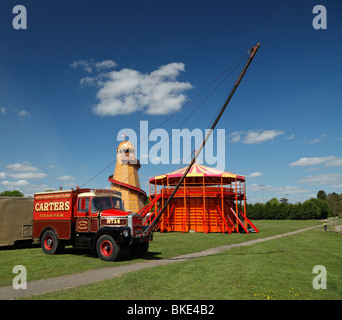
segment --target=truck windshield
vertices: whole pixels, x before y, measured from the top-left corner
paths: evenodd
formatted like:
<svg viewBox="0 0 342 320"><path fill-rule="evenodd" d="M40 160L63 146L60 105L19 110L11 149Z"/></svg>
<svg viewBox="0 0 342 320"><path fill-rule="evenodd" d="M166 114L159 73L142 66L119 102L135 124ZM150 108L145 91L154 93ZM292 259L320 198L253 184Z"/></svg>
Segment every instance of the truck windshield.
<svg viewBox="0 0 342 320"><path fill-rule="evenodd" d="M112 208L117 209L124 210L124 209L121 198L113 197L95 197L92 199L91 206L91 210L92 212L96 212L100 210L110 209Z"/></svg>

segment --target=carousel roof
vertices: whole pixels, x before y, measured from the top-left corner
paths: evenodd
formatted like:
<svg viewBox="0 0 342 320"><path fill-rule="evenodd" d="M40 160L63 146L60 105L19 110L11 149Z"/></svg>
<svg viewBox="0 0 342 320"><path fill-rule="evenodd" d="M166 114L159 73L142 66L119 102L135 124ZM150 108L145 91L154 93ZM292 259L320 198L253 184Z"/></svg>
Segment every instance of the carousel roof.
<svg viewBox="0 0 342 320"><path fill-rule="evenodd" d="M212 182L221 183L221 177L222 179L222 183L225 184L232 181L236 179L240 181L246 181L244 176L231 173L208 167L195 163L191 168L186 177L186 181L189 182L203 181L203 179ZM149 183L163 184L167 184L167 179L170 184L177 183L186 171L187 167L182 168L169 173L153 177L149 179Z"/></svg>

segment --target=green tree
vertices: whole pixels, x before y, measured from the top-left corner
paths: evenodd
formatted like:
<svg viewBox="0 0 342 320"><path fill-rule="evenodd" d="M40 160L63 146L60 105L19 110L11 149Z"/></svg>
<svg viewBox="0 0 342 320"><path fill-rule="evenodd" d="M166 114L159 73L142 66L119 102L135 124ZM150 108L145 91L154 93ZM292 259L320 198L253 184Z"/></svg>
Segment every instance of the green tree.
<svg viewBox="0 0 342 320"><path fill-rule="evenodd" d="M283 197L284 198L280 198L279 201L282 205L283 202L284 204L288 204L289 199L288 201L288 199Z"/></svg>
<svg viewBox="0 0 342 320"><path fill-rule="evenodd" d="M342 196L337 194L338 193L333 192L333 193L327 195L327 196L326 200L329 206L332 210L333 211L333 215L337 216L342 214Z"/></svg>
<svg viewBox="0 0 342 320"><path fill-rule="evenodd" d="M264 209L264 219L269 219L271 220L276 219L276 215L278 204L273 203L269 201L265 204Z"/></svg>
<svg viewBox="0 0 342 320"><path fill-rule="evenodd" d="M306 200L303 204L302 209L303 219L319 219L321 212L321 210L319 206L318 206L310 199L311 200Z"/></svg>
<svg viewBox="0 0 342 320"><path fill-rule="evenodd" d="M257 204L247 204L247 217L250 219L263 219L263 205L259 203L255 203Z"/></svg>
<svg viewBox="0 0 342 320"><path fill-rule="evenodd" d="M273 198L269 200L266 204L268 203L272 205L279 205L279 202L277 198Z"/></svg>
<svg viewBox="0 0 342 320"><path fill-rule="evenodd" d="M333 216L333 212L326 201L320 198L312 198L311 201L320 208L320 214L319 219L325 219L331 216Z"/></svg>
<svg viewBox="0 0 342 320"><path fill-rule="evenodd" d="M284 219L284 220L288 218L289 214L289 205L286 203L282 203L284 202L280 203L277 209L278 210L277 215L277 219Z"/></svg>
<svg viewBox="0 0 342 320"><path fill-rule="evenodd" d="M317 194L317 198L319 199L326 200L327 196L324 190L319 190Z"/></svg>
<svg viewBox="0 0 342 320"><path fill-rule="evenodd" d="M4 191L0 193L0 196L13 197L24 197L24 194L21 192L17 190L12 190L14 191Z"/></svg>
<svg viewBox="0 0 342 320"><path fill-rule="evenodd" d="M289 213L288 215L290 219L297 220L302 220L303 218L303 216L302 203L297 203L295 204L290 204L289 207Z"/></svg>

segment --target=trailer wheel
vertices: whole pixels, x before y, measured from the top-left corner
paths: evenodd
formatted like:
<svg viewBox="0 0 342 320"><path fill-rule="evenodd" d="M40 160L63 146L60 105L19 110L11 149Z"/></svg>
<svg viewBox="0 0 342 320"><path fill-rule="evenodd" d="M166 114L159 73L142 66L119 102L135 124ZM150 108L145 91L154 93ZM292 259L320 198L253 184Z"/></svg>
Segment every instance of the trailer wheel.
<svg viewBox="0 0 342 320"><path fill-rule="evenodd" d="M58 252L61 247L60 244L60 242L55 232L51 230L46 230L48 231L45 231L41 239L41 246L43 250L46 254L53 254Z"/></svg>
<svg viewBox="0 0 342 320"><path fill-rule="evenodd" d="M116 243L114 239L109 235L102 235L98 240L96 246L97 253L100 258L105 261L114 261L118 259L120 254L120 248Z"/></svg>

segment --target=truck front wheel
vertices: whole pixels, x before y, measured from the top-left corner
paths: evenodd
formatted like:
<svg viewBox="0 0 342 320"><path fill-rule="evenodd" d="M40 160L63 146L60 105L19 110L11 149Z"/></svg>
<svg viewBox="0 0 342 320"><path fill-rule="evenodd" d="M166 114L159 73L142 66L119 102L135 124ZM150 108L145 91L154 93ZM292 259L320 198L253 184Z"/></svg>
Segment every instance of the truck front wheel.
<svg viewBox="0 0 342 320"><path fill-rule="evenodd" d="M43 250L46 254L53 254L58 252L61 251L63 246L57 236L55 232L51 230L46 230L48 231L45 231L41 239L41 246Z"/></svg>
<svg viewBox="0 0 342 320"><path fill-rule="evenodd" d="M105 261L114 261L118 259L120 254L120 248L116 243L114 239L109 235L102 235L98 240L96 246L97 253L100 258Z"/></svg>

